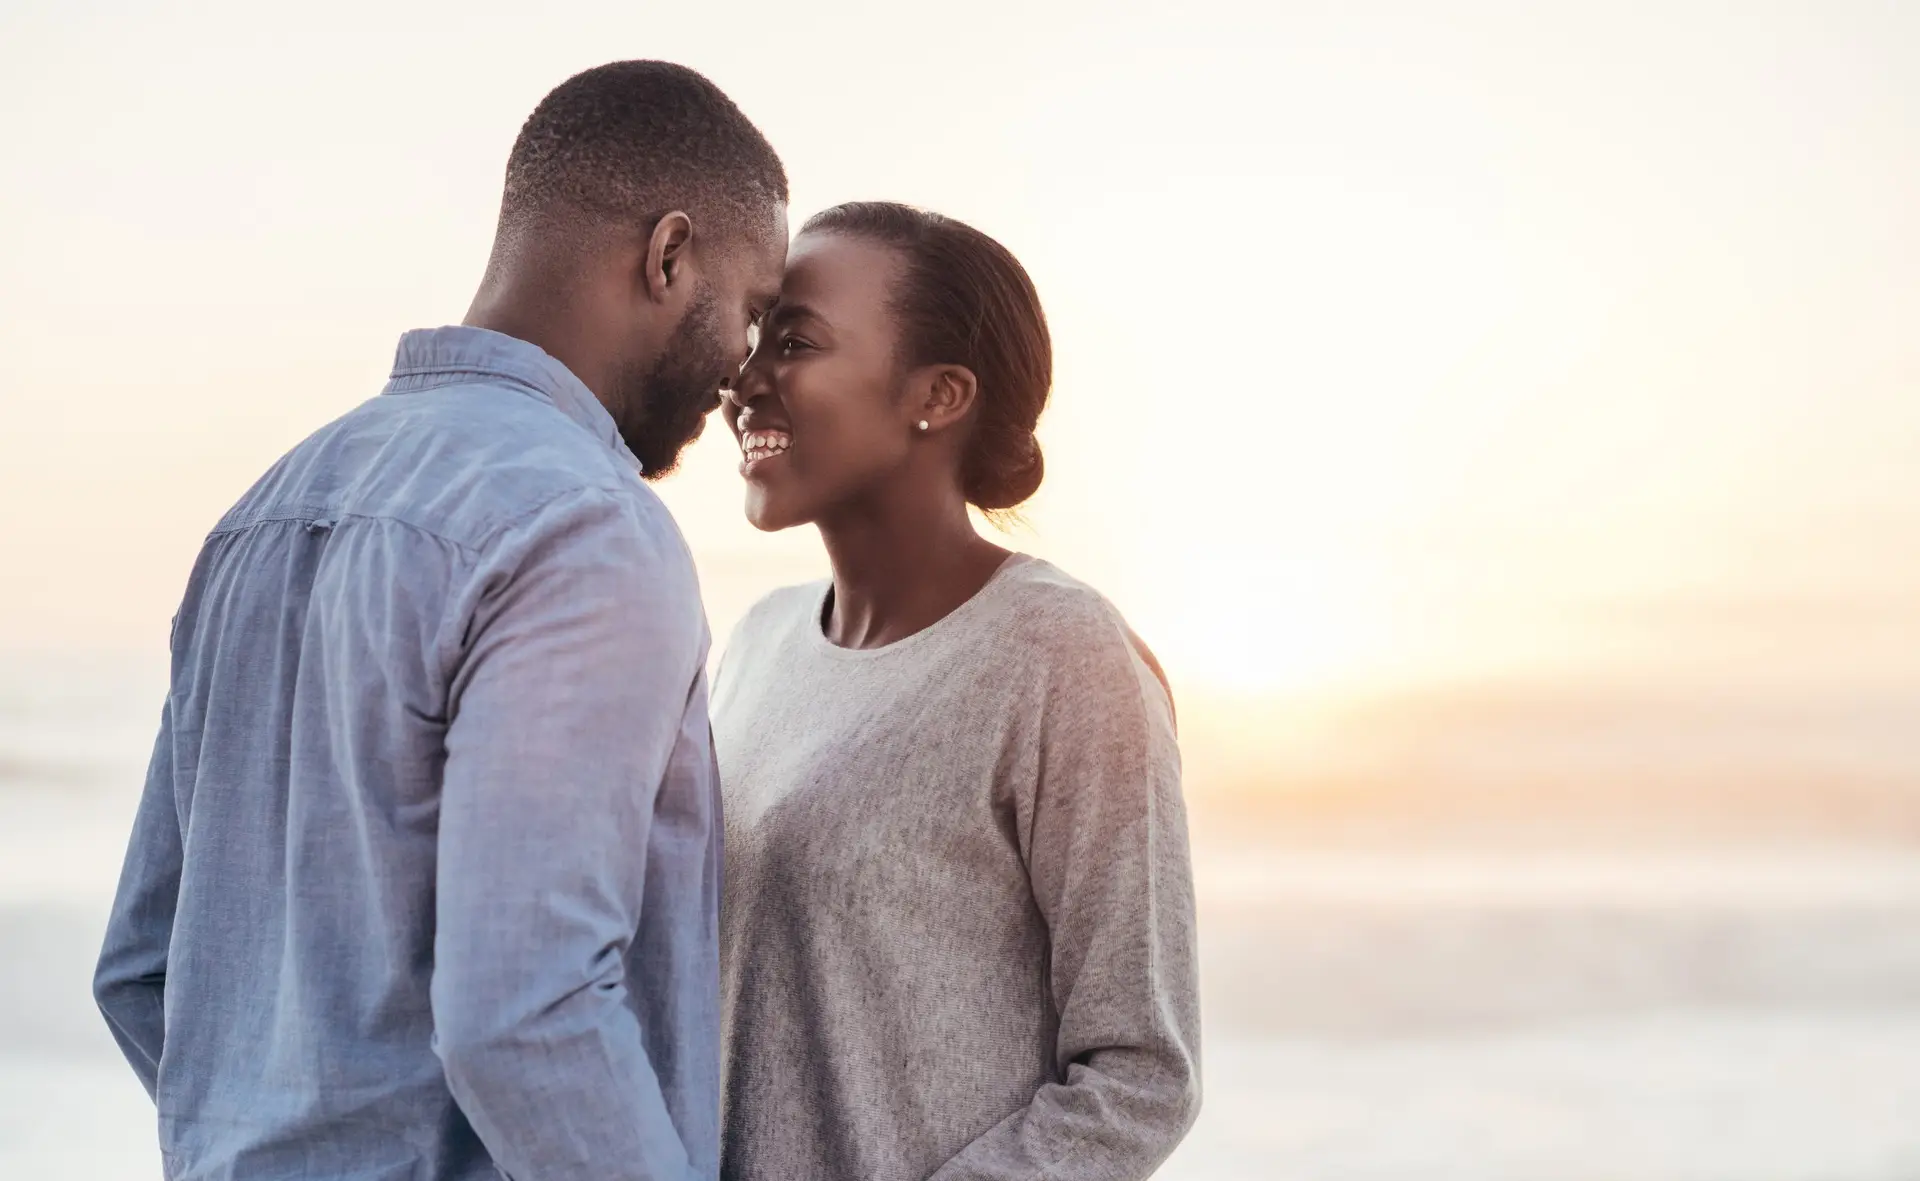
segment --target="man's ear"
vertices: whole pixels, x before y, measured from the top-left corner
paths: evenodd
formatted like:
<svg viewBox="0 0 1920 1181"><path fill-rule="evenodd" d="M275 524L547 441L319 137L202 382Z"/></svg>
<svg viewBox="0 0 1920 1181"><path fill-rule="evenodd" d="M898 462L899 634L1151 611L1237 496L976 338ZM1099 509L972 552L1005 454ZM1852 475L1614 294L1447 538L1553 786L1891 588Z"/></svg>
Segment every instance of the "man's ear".
<svg viewBox="0 0 1920 1181"><path fill-rule="evenodd" d="M929 434L954 426L964 420L977 399L978 380L970 369L956 365L938 365L924 371L918 419L927 423Z"/></svg>
<svg viewBox="0 0 1920 1181"><path fill-rule="evenodd" d="M682 280L693 236L691 218L684 212L675 210L661 217L651 233L644 262L642 280L650 298L657 302L667 302L675 293L674 288Z"/></svg>

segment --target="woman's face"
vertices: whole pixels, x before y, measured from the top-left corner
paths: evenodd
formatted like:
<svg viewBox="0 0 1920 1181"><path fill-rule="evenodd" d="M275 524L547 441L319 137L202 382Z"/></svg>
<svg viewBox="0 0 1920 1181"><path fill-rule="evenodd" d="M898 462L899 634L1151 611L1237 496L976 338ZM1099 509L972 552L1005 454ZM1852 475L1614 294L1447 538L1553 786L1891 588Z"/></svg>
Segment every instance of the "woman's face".
<svg viewBox="0 0 1920 1181"><path fill-rule="evenodd" d="M736 381L723 413L742 445L747 517L758 529L772 531L809 523L875 489L902 470L914 445L915 411L903 394L903 371L896 361L896 324L887 302L900 261L890 248L838 233L803 233L790 250L778 304L761 326L757 347Z"/></svg>

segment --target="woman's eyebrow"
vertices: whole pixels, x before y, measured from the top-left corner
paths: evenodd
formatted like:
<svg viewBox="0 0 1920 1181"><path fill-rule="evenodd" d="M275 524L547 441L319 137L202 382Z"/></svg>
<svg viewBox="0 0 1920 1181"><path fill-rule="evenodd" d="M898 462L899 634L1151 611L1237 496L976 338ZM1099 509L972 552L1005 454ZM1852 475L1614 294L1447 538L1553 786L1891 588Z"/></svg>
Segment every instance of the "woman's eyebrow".
<svg viewBox="0 0 1920 1181"><path fill-rule="evenodd" d="M786 324L805 319L820 320L818 314L805 305L783 300L775 303L764 319L769 325Z"/></svg>

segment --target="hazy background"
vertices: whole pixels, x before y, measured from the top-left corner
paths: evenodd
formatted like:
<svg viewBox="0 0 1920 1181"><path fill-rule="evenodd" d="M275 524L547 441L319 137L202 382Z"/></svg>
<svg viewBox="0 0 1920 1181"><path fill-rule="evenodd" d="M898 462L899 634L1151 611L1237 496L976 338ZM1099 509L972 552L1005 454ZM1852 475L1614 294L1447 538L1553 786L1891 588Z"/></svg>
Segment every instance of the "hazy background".
<svg viewBox="0 0 1920 1181"><path fill-rule="evenodd" d="M1920 4L1798 4L621 4L138 5L10 0L0 11L0 1173L102 1179L156 1175L150 1109L91 1012L84 987L162 692L166 625L203 530L287 446L379 389L401 330L459 320L485 261L506 153L525 113L567 74L615 57L671 57L706 71L768 132L793 176L795 219L845 198L901 198L968 219L1011 246L1046 299L1059 357L1045 487L1012 540L1105 589L1159 653L1179 690L1204 927L1208 1108L1168 1178L1915 1181L1920 1156ZM760 593L823 568L811 533L762 537L743 523L731 444L715 430L664 491L695 548L718 635Z"/></svg>

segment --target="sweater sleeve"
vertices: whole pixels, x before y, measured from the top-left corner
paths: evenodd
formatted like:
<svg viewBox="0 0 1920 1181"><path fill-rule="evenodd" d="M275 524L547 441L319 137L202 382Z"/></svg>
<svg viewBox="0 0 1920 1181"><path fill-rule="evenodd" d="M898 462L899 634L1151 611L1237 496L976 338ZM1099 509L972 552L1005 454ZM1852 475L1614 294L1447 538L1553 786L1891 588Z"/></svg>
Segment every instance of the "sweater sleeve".
<svg viewBox="0 0 1920 1181"><path fill-rule="evenodd" d="M1029 1103L975 1140L934 1173L932 1181L1078 1181L1129 1181L1150 1176L1191 1126L1199 1107L1199 1021L1192 878L1170 698L1117 620L1106 617L1055 634L1041 722L1037 780L1021 828L1033 895L1047 924L1051 943L1050 988L1059 1019L1054 1080L1040 1087Z"/></svg>

